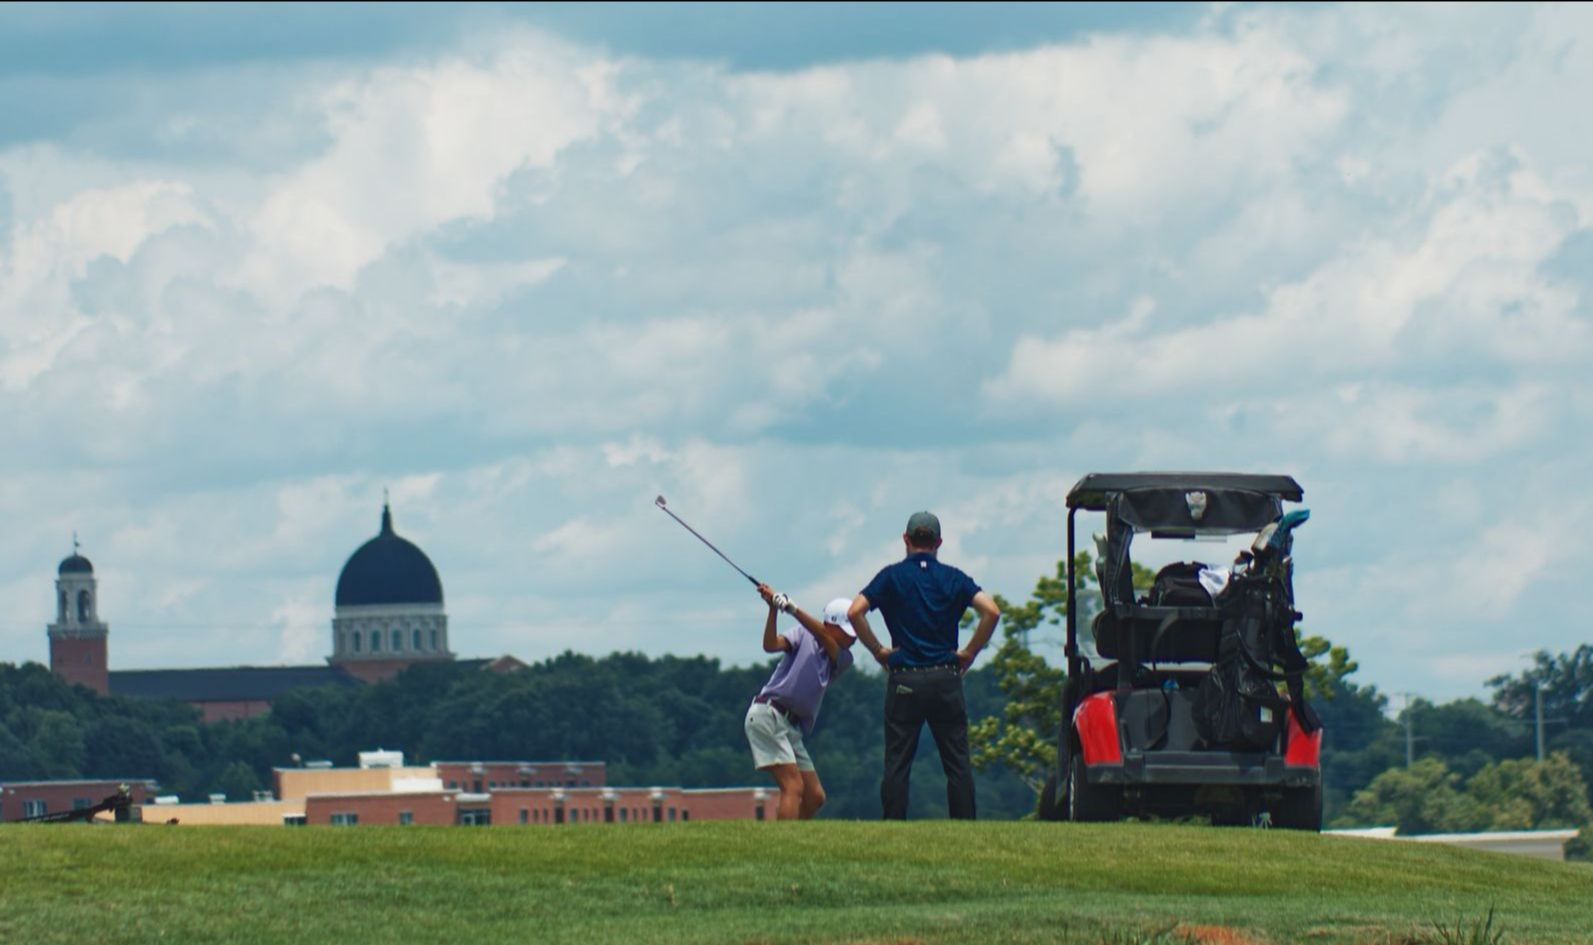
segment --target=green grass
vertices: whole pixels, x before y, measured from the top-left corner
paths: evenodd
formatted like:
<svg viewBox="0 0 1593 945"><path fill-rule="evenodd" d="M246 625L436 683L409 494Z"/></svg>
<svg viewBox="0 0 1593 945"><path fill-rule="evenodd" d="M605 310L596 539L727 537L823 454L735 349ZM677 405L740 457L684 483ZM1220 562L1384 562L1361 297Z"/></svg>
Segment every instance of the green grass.
<svg viewBox="0 0 1593 945"><path fill-rule="evenodd" d="M95 827L14 825L0 828L0 942L72 943L217 942L349 945L380 942L872 943L1183 942L1193 927L1228 927L1267 943L1398 943L1439 941L1436 928L1474 924L1492 908L1501 943L1593 943L1593 869L1440 847L1285 833L1178 826L920 822L904 824L822 822L806 824L709 823L652 827L316 828Z"/></svg>

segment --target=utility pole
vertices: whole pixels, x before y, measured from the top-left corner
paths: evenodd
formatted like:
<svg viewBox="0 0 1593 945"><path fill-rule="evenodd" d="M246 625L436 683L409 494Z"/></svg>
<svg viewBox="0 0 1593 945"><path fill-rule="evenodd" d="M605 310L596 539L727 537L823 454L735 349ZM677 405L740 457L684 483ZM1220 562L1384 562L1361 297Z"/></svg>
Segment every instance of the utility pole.
<svg viewBox="0 0 1593 945"><path fill-rule="evenodd" d="M1541 684L1535 685L1536 753L1537 762L1541 764L1545 760L1544 737L1543 694L1543 688Z"/></svg>
<svg viewBox="0 0 1593 945"><path fill-rule="evenodd" d="M1413 720L1411 708L1412 700L1412 693L1405 694L1406 707L1403 713L1404 719L1406 750L1406 767L1410 768L1413 764L1414 756L1414 745Z"/></svg>

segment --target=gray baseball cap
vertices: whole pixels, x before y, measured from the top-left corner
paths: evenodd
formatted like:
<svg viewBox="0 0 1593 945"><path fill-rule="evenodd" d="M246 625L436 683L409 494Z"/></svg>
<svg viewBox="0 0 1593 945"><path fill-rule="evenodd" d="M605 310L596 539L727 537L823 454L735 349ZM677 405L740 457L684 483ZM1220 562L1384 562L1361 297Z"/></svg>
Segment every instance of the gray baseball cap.
<svg viewBox="0 0 1593 945"><path fill-rule="evenodd" d="M911 537L929 537L937 540L941 538L941 528L939 520L935 515L927 511L920 511L912 514L907 522L906 534Z"/></svg>

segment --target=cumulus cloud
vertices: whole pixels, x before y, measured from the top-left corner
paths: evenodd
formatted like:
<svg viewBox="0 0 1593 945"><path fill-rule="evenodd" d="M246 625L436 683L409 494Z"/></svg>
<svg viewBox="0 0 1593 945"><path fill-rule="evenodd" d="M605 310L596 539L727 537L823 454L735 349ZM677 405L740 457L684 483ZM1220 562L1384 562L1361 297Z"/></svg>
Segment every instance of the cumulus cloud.
<svg viewBox="0 0 1593 945"><path fill-rule="evenodd" d="M316 659L338 565L374 529L381 488L390 488L400 529L434 554L462 651L699 650L745 660L746 587L649 506L660 491L753 571L817 600L852 591L897 550L905 514L930 506L948 523L947 554L1013 597L1060 558L1065 488L1089 469L1159 465L1295 471L1318 512L1302 542L1302 595L1316 631L1351 642L1374 683L1471 692L1466 663L1434 661L1434 640L1485 659L1502 624L1541 626L1540 646L1569 646L1575 621L1551 622L1541 593L1589 562L1574 515L1492 513L1579 490L1593 408L1587 267L1593 178L1575 122L1593 65L1593 17L1574 7L1432 16L1397 8L1221 8L1176 31L1112 31L1015 51L867 59L773 72L618 54L521 28L469 33L432 48L294 67L205 65L207 82L144 78L136 114L154 107L161 138L112 154L123 127L105 107L62 116L58 138L0 145L0 510L13 525L0 559L1 657L40 658L51 564L76 526L103 567L104 599L123 666Z"/></svg>

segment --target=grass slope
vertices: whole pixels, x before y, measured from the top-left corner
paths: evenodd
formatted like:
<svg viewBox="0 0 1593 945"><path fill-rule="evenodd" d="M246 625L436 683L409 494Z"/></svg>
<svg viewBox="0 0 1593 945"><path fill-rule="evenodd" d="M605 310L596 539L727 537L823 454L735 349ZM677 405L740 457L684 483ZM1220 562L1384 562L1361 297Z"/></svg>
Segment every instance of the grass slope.
<svg viewBox="0 0 1593 945"><path fill-rule="evenodd" d="M1394 943L1436 921L1473 920L1495 906L1509 942L1593 942L1593 867L1547 863L1440 847L1283 833L1173 826L923 822L903 824L822 822L807 824L709 823L653 827L469 828L214 828L0 826L0 942L76 943L217 942L352 945L368 942L795 943L828 942L1136 942L1140 931L1174 925L1228 927L1245 933L1229 941Z"/></svg>

